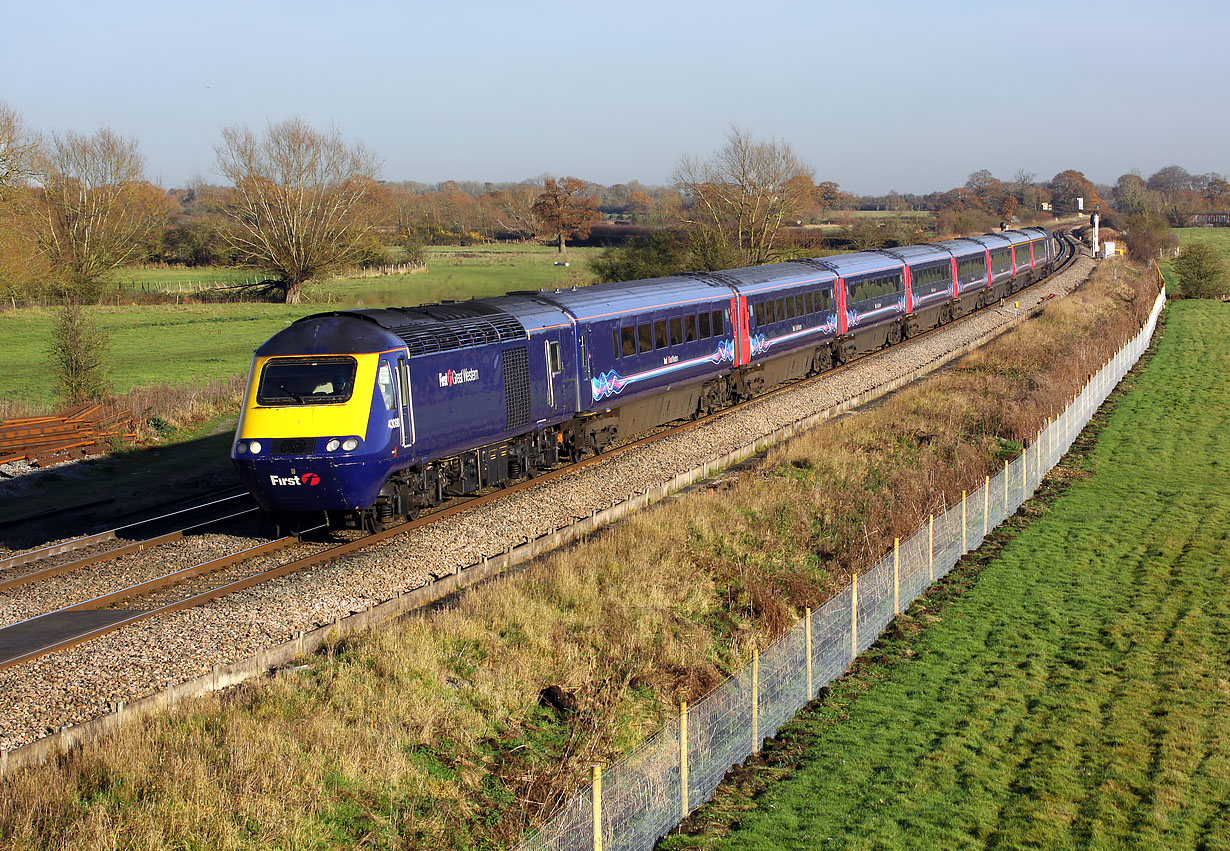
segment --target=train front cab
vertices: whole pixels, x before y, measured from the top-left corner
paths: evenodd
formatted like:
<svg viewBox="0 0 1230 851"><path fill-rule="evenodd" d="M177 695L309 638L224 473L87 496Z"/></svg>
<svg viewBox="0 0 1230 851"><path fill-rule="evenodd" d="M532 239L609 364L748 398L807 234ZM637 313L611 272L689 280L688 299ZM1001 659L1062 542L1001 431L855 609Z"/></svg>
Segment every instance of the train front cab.
<svg viewBox="0 0 1230 851"><path fill-rule="evenodd" d="M400 340L358 319L329 315L302 319L264 343L253 359L231 456L240 476L263 509L280 517L359 509L372 503L395 459L413 437L412 414L405 392L405 349Z"/></svg>

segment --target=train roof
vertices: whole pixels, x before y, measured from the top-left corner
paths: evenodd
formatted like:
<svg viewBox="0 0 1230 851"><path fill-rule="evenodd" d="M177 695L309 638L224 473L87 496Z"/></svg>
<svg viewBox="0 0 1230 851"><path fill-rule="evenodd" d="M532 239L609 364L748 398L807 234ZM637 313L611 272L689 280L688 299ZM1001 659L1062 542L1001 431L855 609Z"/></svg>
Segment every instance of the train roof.
<svg viewBox="0 0 1230 851"><path fill-rule="evenodd" d="M952 254L946 249L933 244L923 244L921 245L913 245L881 250L882 253L898 258L911 265L936 261L950 260Z"/></svg>
<svg viewBox="0 0 1230 851"><path fill-rule="evenodd" d="M361 309L315 314L301 319L266 342L256 354L269 354L264 350L285 335L288 343L293 337L303 347L287 354L316 353L308 348L321 343L315 338L328 338L335 351L362 352L388 350L389 335L405 344L412 356L501 342L528 339L526 329L517 317L482 300L471 300L463 302L432 304L401 308ZM379 340L379 348L369 348ZM344 350L338 346L356 346Z"/></svg>
<svg viewBox="0 0 1230 851"><path fill-rule="evenodd" d="M516 317L529 335L547 329L567 326L571 324L571 320L561 307L552 303L547 295L514 293L483 299L482 303L501 310Z"/></svg>
<svg viewBox="0 0 1230 851"><path fill-rule="evenodd" d="M1014 241L1008 237L1006 233L990 233L967 238L982 245L991 250L1001 249L1013 244Z"/></svg>
<svg viewBox="0 0 1230 851"><path fill-rule="evenodd" d="M987 246L970 238L957 238L950 240L946 240L934 243L932 245L944 248L952 253L955 257L963 257L976 254L980 255L984 254Z"/></svg>
<svg viewBox="0 0 1230 851"><path fill-rule="evenodd" d="M711 273L704 273L732 287L740 293L746 295L793 286L835 281L837 276L830 270L813 261L789 261L786 262L741 268Z"/></svg>
<svg viewBox="0 0 1230 851"><path fill-rule="evenodd" d="M400 347L401 341L384 328L359 316L351 316L344 313L323 313L304 317L294 322L265 341L255 352L256 356L290 356L344 354L363 354L381 352Z"/></svg>
<svg viewBox="0 0 1230 851"><path fill-rule="evenodd" d="M841 277L851 276L898 269L902 268L902 260L882 253L869 251L843 255L836 255L818 259L823 264Z"/></svg>
<svg viewBox="0 0 1230 851"><path fill-rule="evenodd" d="M616 316L679 305L719 299L730 294L728 288L707 277L697 274L596 285L565 290L546 290L537 292L509 294L538 300L564 308L580 321Z"/></svg>

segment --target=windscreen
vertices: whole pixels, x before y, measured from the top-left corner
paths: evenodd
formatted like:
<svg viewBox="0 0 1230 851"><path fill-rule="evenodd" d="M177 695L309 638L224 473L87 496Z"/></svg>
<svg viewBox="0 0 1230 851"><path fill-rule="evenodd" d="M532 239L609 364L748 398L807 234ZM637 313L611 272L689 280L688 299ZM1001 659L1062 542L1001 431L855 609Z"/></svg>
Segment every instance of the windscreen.
<svg viewBox="0 0 1230 851"><path fill-rule="evenodd" d="M257 404L274 405L338 404L347 401L352 395L357 364L353 357L331 358L282 358L270 360L263 369L257 395Z"/></svg>

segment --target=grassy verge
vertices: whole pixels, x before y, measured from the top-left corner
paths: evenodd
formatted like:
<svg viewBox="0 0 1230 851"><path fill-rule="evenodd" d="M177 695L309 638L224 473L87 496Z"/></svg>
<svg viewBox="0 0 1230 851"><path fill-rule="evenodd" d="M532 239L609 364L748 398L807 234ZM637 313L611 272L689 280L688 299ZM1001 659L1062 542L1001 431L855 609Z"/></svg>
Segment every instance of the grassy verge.
<svg viewBox="0 0 1230 851"><path fill-rule="evenodd" d="M1180 248L1185 248L1196 242L1204 242L1210 245L1225 264L1230 267L1230 228L1180 228L1173 231L1179 237ZM1173 266L1174 258L1166 258L1160 264L1163 275L1169 287L1173 287L1178 280L1178 275Z"/></svg>
<svg viewBox="0 0 1230 851"><path fill-rule="evenodd" d="M1224 663L1230 606L1225 590L1230 560L1230 486L1223 468L1230 423L1224 401L1230 393L1226 351L1230 346L1230 310L1217 304L1185 302L1173 304L1157 355L1115 395L1113 414L1099 416L1100 436L1078 446L1049 479L1042 495L1023 508L1032 521L1009 530L899 620L867 659L783 733L762 766L744 772L690 821L690 836L672 837L666 848L917 847L1227 847L1230 843L1230 736L1223 725L1230 698Z"/></svg>
<svg viewBox="0 0 1230 851"><path fill-rule="evenodd" d="M1101 276L1030 323L926 383L900 392L875 411L824 426L778 450L715 493L699 492L644 513L522 572L464 595L450 608L376 632L308 661L308 670L184 705L58 763L14 777L0 793L0 839L17 848L80 848L265 847L506 847L586 779L591 761L611 761L675 713L679 699L696 700L807 607L817 605L928 513L980 481L1121 341L1133 334L1153 301L1152 288L1142 275L1121 272L1117 282ZM539 694L548 684L562 687L575 703L560 711L540 707Z"/></svg>
<svg viewBox="0 0 1230 851"><path fill-rule="evenodd" d="M114 392L121 393L152 385L196 386L245 374L255 347L291 321L311 313L354 306L409 305L442 300L499 295L510 290L583 285L591 281L585 261L594 249L571 249L566 256L568 267L554 265L560 255L545 246L482 246L465 249L430 249L427 273L335 280L307 287L308 303L293 306L257 303L94 306L89 313L111 337L110 377ZM0 349L0 399L26 407L7 411L0 407L0 417L53 409L58 402L46 352L56 314L54 308L33 308L0 312L0 334L6 342ZM150 276L172 272L186 281L193 270L124 270ZM197 276L226 278L234 270L200 270Z"/></svg>

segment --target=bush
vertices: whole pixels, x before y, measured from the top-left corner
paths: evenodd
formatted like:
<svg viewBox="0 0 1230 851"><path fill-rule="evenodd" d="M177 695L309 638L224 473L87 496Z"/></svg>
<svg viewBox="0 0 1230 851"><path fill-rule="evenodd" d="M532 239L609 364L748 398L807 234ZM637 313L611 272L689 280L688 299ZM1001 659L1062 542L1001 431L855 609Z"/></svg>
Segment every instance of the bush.
<svg viewBox="0 0 1230 851"><path fill-rule="evenodd" d="M604 249L598 257L590 261L590 268L602 282L625 281L664 277L676 274L687 269L689 258L688 245L678 236L670 231L658 230L644 236L635 237L620 246L610 246Z"/></svg>
<svg viewBox="0 0 1230 851"><path fill-rule="evenodd" d="M1178 296L1185 298L1211 298L1226 292L1225 279L1225 265L1214 249L1205 240L1191 243L1174 262L1174 267L1179 276Z"/></svg>
<svg viewBox="0 0 1230 851"><path fill-rule="evenodd" d="M1125 223L1128 253L1133 259L1144 261L1158 258L1161 251L1167 248L1172 249L1178 246L1178 239L1170 230L1169 224L1161 217L1148 213L1139 213L1128 217Z"/></svg>
<svg viewBox="0 0 1230 851"><path fill-rule="evenodd" d="M104 398L109 390L106 380L105 360L109 351L109 338L84 312L79 302L70 299L59 310L49 349L60 392L71 406Z"/></svg>

